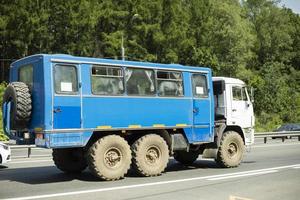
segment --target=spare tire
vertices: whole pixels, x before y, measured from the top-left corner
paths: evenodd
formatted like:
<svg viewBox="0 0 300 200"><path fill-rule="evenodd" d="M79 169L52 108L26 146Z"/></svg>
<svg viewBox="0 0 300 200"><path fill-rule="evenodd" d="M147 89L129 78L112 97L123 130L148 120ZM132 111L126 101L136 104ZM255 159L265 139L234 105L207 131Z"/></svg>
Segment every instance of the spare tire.
<svg viewBox="0 0 300 200"><path fill-rule="evenodd" d="M7 87L4 93L3 99L3 103L6 103L11 102L10 117L10 129L15 130L20 129L24 129L26 128L29 121L30 121L32 106L31 94L30 93L29 88L25 83L21 82L11 82Z"/></svg>

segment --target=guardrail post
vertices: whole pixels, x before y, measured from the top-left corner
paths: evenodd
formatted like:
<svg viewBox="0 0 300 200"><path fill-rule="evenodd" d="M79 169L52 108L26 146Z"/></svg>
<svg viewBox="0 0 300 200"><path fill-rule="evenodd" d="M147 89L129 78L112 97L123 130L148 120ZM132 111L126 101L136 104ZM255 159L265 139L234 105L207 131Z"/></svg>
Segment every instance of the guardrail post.
<svg viewBox="0 0 300 200"><path fill-rule="evenodd" d="M298 141L300 141L300 136L298 136Z"/></svg>
<svg viewBox="0 0 300 200"><path fill-rule="evenodd" d="M31 147L28 147L28 158L30 158L31 152Z"/></svg>
<svg viewBox="0 0 300 200"><path fill-rule="evenodd" d="M282 137L282 142L286 141L285 140L285 136Z"/></svg>
<svg viewBox="0 0 300 200"><path fill-rule="evenodd" d="M264 143L267 143L267 137L264 137Z"/></svg>

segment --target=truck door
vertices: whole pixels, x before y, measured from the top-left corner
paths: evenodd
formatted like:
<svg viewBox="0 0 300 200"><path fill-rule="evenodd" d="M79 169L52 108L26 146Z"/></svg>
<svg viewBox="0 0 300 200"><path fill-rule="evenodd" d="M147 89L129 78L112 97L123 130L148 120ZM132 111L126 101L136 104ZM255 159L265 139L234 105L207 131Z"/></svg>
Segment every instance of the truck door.
<svg viewBox="0 0 300 200"><path fill-rule="evenodd" d="M234 125L238 125L242 127L243 128L251 127L252 123L253 110L251 101L250 100L246 90L246 87L239 85L232 85L231 90L231 99L232 97L231 106L231 123Z"/></svg>
<svg viewBox="0 0 300 200"><path fill-rule="evenodd" d="M54 83L53 100L53 129L64 129L81 128L81 94L79 86L79 82L80 72L78 65L62 64L54 64L53 67L53 79Z"/></svg>
<svg viewBox="0 0 300 200"><path fill-rule="evenodd" d="M212 138L211 123L211 98L209 94L209 90L208 79L207 74L195 73L196 74L192 74L192 80L193 102L193 137L194 141L210 141L214 138Z"/></svg>

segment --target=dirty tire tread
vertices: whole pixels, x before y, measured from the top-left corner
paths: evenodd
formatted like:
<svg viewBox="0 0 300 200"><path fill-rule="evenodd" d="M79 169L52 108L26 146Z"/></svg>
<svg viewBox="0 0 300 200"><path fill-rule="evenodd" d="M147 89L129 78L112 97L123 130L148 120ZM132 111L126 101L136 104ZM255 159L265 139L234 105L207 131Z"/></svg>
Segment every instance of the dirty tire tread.
<svg viewBox="0 0 300 200"><path fill-rule="evenodd" d="M28 87L25 83L21 82L11 82L7 87L4 93L3 100L3 102L13 101L13 106L11 116L11 124L12 128L19 129L26 128L27 123L30 121L32 108L32 104L31 95Z"/></svg>
<svg viewBox="0 0 300 200"><path fill-rule="evenodd" d="M132 151L132 166L133 170L137 172L138 174L138 175L147 177L154 176L160 176L167 166L169 158L169 153L168 146L165 140L160 136L156 134L150 134L141 137L134 142L131 147ZM139 155L139 150L141 146L145 141L150 139L151 137L154 138L161 140L161 141L163 145L166 150L165 155L167 157L166 161L163 161L160 168L162 170L160 170L156 173L151 173L146 169L145 169L139 161L138 159Z"/></svg>
<svg viewBox="0 0 300 200"><path fill-rule="evenodd" d="M218 149L217 156L216 160L215 160L218 165L224 168L233 168L239 166L243 157L244 149L244 145L242 137L236 132L234 131L226 131L222 137L219 148ZM236 140L239 140L240 144L242 144L240 151L241 151L241 158L237 163L233 164L229 164L227 160L226 156L223 152L223 148L227 148L224 145L225 142L228 137L233 137L234 134L238 139Z"/></svg>
<svg viewBox="0 0 300 200"><path fill-rule="evenodd" d="M57 168L64 172L69 173L80 173L84 170L86 169L87 165L83 152L80 160L78 160L74 161L71 156L70 154L72 150L73 149L53 149L52 153L53 161Z"/></svg>
<svg viewBox="0 0 300 200"><path fill-rule="evenodd" d="M106 136L101 138L94 143L89 149L87 156L87 158L88 166L93 175L101 179L101 180L110 181L118 180L124 177L128 171L130 167L131 161L131 154L130 147L127 142L126 140L125 140L121 137L117 135L109 135L111 136ZM103 173L97 164L97 159L99 159L97 153L97 152L105 142L108 142L105 140L109 140L110 139L113 141L119 140L119 142L121 142L126 146L125 149L127 148L126 152L124 153L129 155L127 167L125 166L123 170L123 172L121 172L119 176L113 177L109 177Z"/></svg>

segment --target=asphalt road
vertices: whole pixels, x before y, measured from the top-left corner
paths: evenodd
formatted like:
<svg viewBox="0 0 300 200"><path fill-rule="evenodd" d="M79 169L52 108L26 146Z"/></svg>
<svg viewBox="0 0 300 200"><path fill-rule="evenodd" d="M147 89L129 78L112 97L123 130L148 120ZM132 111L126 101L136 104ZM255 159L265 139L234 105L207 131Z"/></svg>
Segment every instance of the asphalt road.
<svg viewBox="0 0 300 200"><path fill-rule="evenodd" d="M144 199L148 200L152 199L169 200L210 199L215 200L222 199L227 200L258 199L287 200L292 199L296 200L300 199L300 142L294 139L282 143L281 140L273 140L267 144L263 144L262 140L258 140L256 145L253 146L250 153L246 153L244 160L239 168L226 169L218 168L212 160L204 160L198 159L192 167L185 167L171 159L166 171L162 176L146 178L136 176L136 174L129 172L125 179L119 181L107 182L100 181L93 177L88 170L79 175L68 175L61 172L54 166L50 156L51 151L38 149L33 151L33 157L29 158L25 158L28 153L24 150L15 150L12 152L13 160L4 167L0 167L0 199L76 199L84 200L89 199Z"/></svg>

